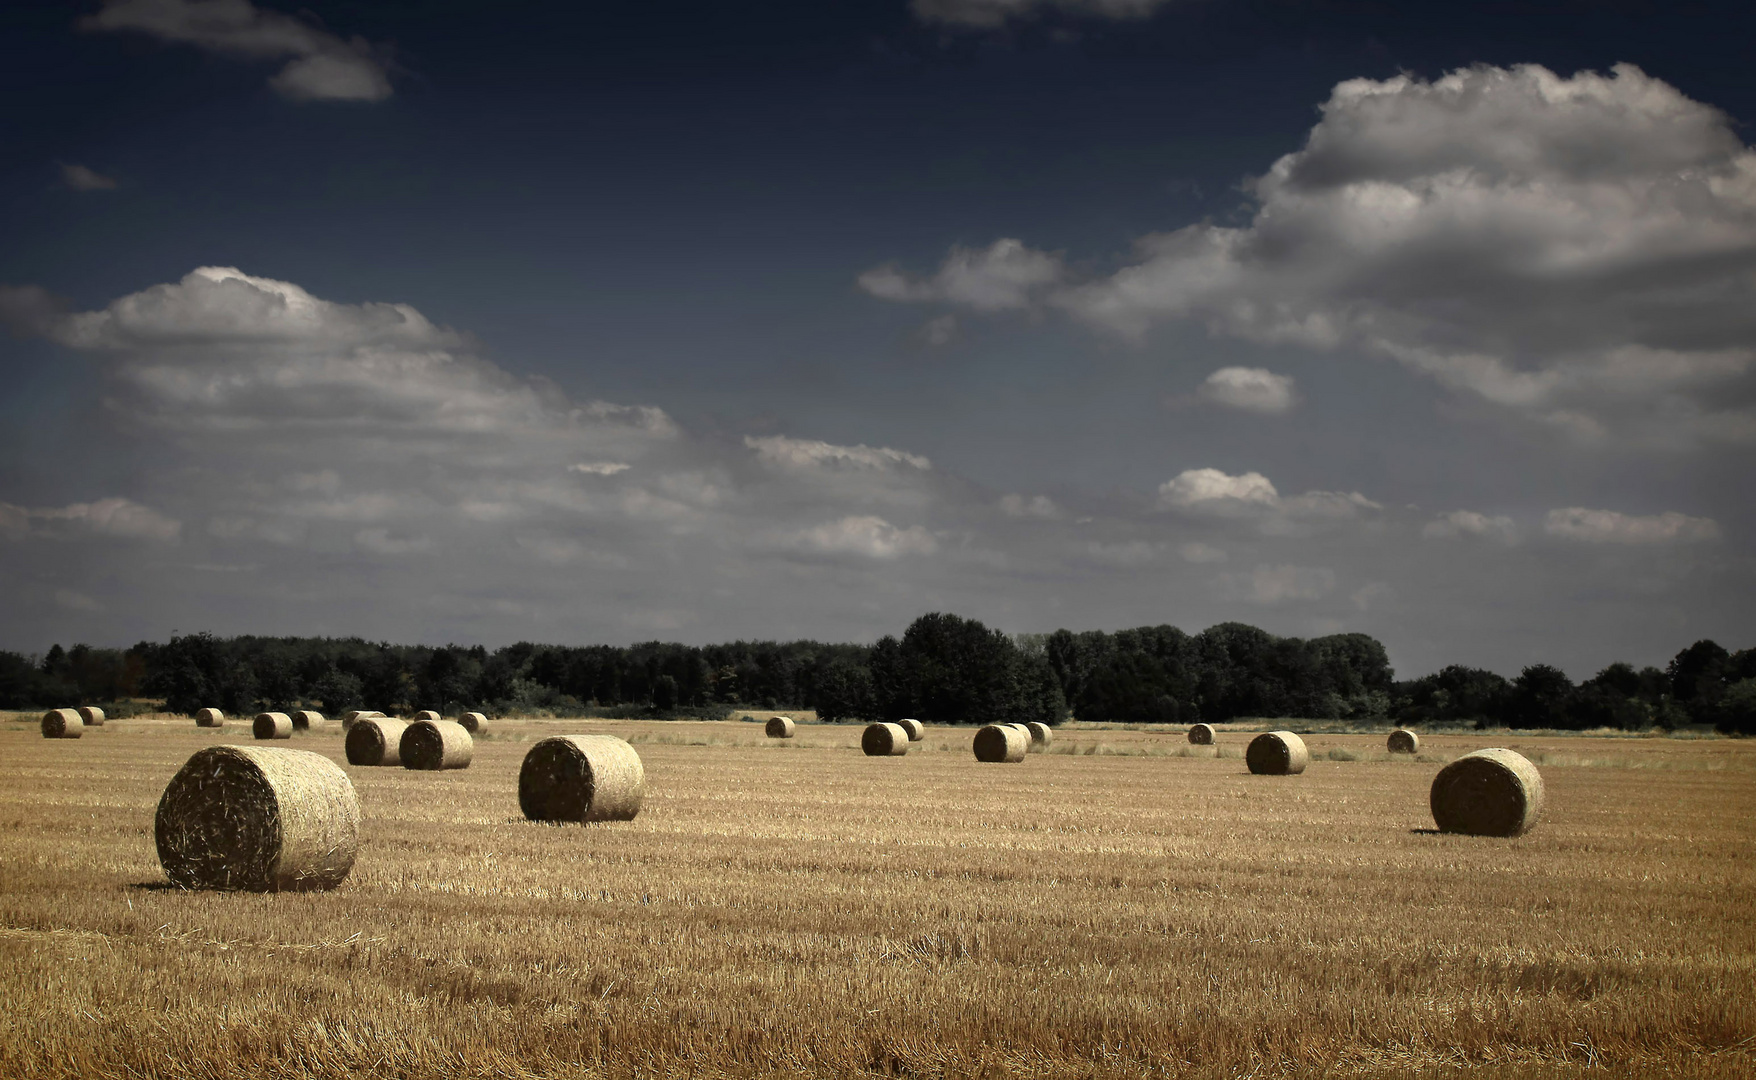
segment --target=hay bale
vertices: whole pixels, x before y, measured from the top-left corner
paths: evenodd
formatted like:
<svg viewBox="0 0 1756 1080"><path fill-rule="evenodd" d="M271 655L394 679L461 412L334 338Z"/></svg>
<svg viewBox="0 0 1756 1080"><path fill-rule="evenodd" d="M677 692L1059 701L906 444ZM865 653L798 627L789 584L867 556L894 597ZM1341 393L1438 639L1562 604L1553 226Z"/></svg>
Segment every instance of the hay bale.
<svg viewBox="0 0 1756 1080"><path fill-rule="evenodd" d="M1038 722L1029 722L1024 725L1031 739L1030 750L1045 750L1053 743L1053 731L1048 725Z"/></svg>
<svg viewBox="0 0 1756 1080"><path fill-rule="evenodd" d="M980 762L1014 763L1023 761L1030 744L1030 737L1026 731L1021 731L1019 725L998 724L984 726L976 733L973 744L975 756Z"/></svg>
<svg viewBox="0 0 1756 1080"><path fill-rule="evenodd" d="M1477 750L1445 766L1436 776L1430 792L1430 808L1440 831L1483 836L1508 837L1519 836L1533 828L1541 814L1545 798L1544 783L1536 767L1525 757L1510 749L1494 748Z"/></svg>
<svg viewBox="0 0 1756 1080"><path fill-rule="evenodd" d="M253 721L253 737L259 740L290 739L294 729L294 722L288 714L279 712L265 712L256 715Z"/></svg>
<svg viewBox="0 0 1756 1080"><path fill-rule="evenodd" d="M217 708L202 708L196 714L195 719L198 727L209 728L223 728L225 721L225 714Z"/></svg>
<svg viewBox="0 0 1756 1080"><path fill-rule="evenodd" d="M397 766L401 764L400 751L400 739L408 725L403 720L379 716L359 716L350 728L344 741L345 751L349 764L363 766Z"/></svg>
<svg viewBox="0 0 1756 1080"><path fill-rule="evenodd" d="M460 715L458 722L472 735L485 730L487 719L485 714L478 712L465 712Z"/></svg>
<svg viewBox="0 0 1756 1080"><path fill-rule="evenodd" d="M321 712L313 710L300 710L290 714L295 730L315 730L322 729L326 724L326 719Z"/></svg>
<svg viewBox="0 0 1756 1080"><path fill-rule="evenodd" d="M867 726L862 736L861 745L863 752L868 756L901 756L907 754L910 739L906 730L898 724L890 723L874 723Z"/></svg>
<svg viewBox="0 0 1756 1080"><path fill-rule="evenodd" d="M906 718L896 721L897 725L903 727L911 742L921 742L924 738L924 726L919 720Z"/></svg>
<svg viewBox="0 0 1756 1080"><path fill-rule="evenodd" d="M83 706L78 708L77 712L86 726L103 726L106 719L105 713L101 708L93 706Z"/></svg>
<svg viewBox="0 0 1756 1080"><path fill-rule="evenodd" d="M1199 723L1191 726L1187 734L1188 742L1193 745L1210 745L1214 743L1215 733L1211 724Z"/></svg>
<svg viewBox="0 0 1756 1080"><path fill-rule="evenodd" d="M422 710L417 712L411 717L409 722L413 723L424 721L438 721L442 719L441 715L437 711L431 710Z"/></svg>
<svg viewBox="0 0 1756 1080"><path fill-rule="evenodd" d="M384 713L374 710L352 710L343 715L341 722L344 731L350 730L357 720L364 717L384 717Z"/></svg>
<svg viewBox="0 0 1756 1080"><path fill-rule="evenodd" d="M644 768L637 751L623 739L606 735L573 735L544 738L526 754L519 774L519 803L529 820L586 822L633 819L641 808L644 795Z"/></svg>
<svg viewBox="0 0 1756 1080"><path fill-rule="evenodd" d="M360 803L346 772L324 756L299 749L216 746L196 752L170 781L158 806L154 832L160 861L170 881L182 887L260 891L328 889L338 885L348 876L358 851Z"/></svg>
<svg viewBox="0 0 1756 1080"><path fill-rule="evenodd" d="M796 729L796 724L791 718L777 715L769 718L765 724L765 733L767 737L778 739L789 739L794 737Z"/></svg>
<svg viewBox="0 0 1756 1080"><path fill-rule="evenodd" d="M434 771L468 768L473 757L473 738L459 722L441 720L419 720L407 725L399 741L399 755L404 769Z"/></svg>
<svg viewBox="0 0 1756 1080"><path fill-rule="evenodd" d="M43 715L41 722L41 730L44 738L81 738L85 725L77 710L64 708L51 710Z"/></svg>
<svg viewBox="0 0 1756 1080"><path fill-rule="evenodd" d="M1396 729L1390 733L1387 742L1387 747L1390 753L1399 753L1414 754L1418 752L1420 745L1420 739L1417 733L1407 729Z"/></svg>
<svg viewBox="0 0 1756 1080"><path fill-rule="evenodd" d="M1302 773L1310 763L1309 751L1301 738L1291 731L1275 731L1261 734L1251 741L1246 750L1246 762L1250 773L1261 775L1294 775Z"/></svg>

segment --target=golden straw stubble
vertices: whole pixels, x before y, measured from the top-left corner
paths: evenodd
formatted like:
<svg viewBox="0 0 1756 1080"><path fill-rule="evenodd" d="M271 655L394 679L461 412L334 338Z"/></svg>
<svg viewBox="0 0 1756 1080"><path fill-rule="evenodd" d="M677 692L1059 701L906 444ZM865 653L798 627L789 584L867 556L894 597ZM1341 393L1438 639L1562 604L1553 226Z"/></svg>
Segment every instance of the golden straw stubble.
<svg viewBox="0 0 1756 1080"><path fill-rule="evenodd" d="M1510 749L1490 748L1475 751L1445 766L1435 777L1430 792L1430 809L1440 831L1482 836L1519 837L1537 824L1543 809L1546 791L1540 773L1527 758Z"/></svg>
<svg viewBox="0 0 1756 1080"><path fill-rule="evenodd" d="M634 819L643 804L645 785L644 765L632 745L618 737L606 735L570 735L547 738L537 743L525 756L519 775L519 803L529 820L587 822Z"/></svg>

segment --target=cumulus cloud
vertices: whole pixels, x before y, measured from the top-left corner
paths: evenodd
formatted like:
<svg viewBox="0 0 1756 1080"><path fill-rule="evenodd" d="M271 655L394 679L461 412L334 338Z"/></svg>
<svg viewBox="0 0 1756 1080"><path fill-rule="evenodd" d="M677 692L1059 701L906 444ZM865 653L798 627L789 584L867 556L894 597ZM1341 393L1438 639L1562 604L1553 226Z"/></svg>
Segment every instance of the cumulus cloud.
<svg viewBox="0 0 1756 1080"><path fill-rule="evenodd" d="M846 517L796 532L788 538L791 545L802 550L826 554L850 554L878 560L891 560L910 554L931 555L939 548L936 539L919 525L901 529L878 517L866 515Z"/></svg>
<svg viewBox="0 0 1756 1080"><path fill-rule="evenodd" d="M928 278L913 278L893 265L879 266L859 276L859 286L874 297L898 302L936 302L958 304L983 312L1023 309L1031 305L1042 291L1064 279L1065 271L1059 256L1030 249L1017 239L1001 239L982 250L954 247L936 273Z"/></svg>
<svg viewBox="0 0 1756 1080"><path fill-rule="evenodd" d="M380 101L392 95L386 64L362 38L346 39L300 19L269 9L259 8L245 0L107 0L100 11L79 21L81 29L100 32L134 32L224 55L263 60L288 59L284 67L268 81L271 88L280 95L294 101Z"/></svg>
<svg viewBox="0 0 1756 1080"><path fill-rule="evenodd" d="M861 445L841 446L821 441L793 439L785 436L745 437L744 442L764 464L783 468L807 470L889 470L900 466L920 470L931 469L931 463L926 457L888 448Z"/></svg>
<svg viewBox="0 0 1756 1080"><path fill-rule="evenodd" d="M1221 510L1242 507L1276 507L1280 505L1280 496L1272 483L1261 473L1249 472L1235 477L1213 468L1188 469L1160 485L1159 495L1162 506L1185 510Z"/></svg>
<svg viewBox="0 0 1756 1080"><path fill-rule="evenodd" d="M1674 511L1648 516L1627 515L1612 511L1574 507L1549 511L1545 519L1544 530L1547 534L1564 539L1596 544L1661 545L1717 540L1722 533L1716 522L1707 518L1687 516Z"/></svg>
<svg viewBox="0 0 1756 1080"><path fill-rule="evenodd" d="M627 471L631 466L626 463L616 462L592 462L588 463L576 463L568 466L568 471L582 474L609 477Z"/></svg>
<svg viewBox="0 0 1756 1080"><path fill-rule="evenodd" d="M1276 374L1264 369L1232 366L1219 369L1208 376L1197 390L1198 397L1209 402L1244 411L1268 414L1280 414L1290 411L1296 403L1293 378Z"/></svg>
<svg viewBox="0 0 1756 1080"><path fill-rule="evenodd" d="M1008 20L1032 18L1051 12L1072 16L1118 20L1135 20L1147 18L1171 0L911 0L910 9L920 21L971 29L992 29L1004 25Z"/></svg>
<svg viewBox="0 0 1756 1080"><path fill-rule="evenodd" d="M61 163L60 167L63 183L71 190L84 192L115 189L118 185L115 179L101 174L83 165L71 163Z"/></svg>
<svg viewBox="0 0 1756 1080"><path fill-rule="evenodd" d="M166 543L177 542L182 530L181 523L151 508L125 498L113 497L86 503L76 503L56 508L26 508L0 502L0 537L16 540L31 535L69 536L88 535Z"/></svg>
<svg viewBox="0 0 1756 1080"><path fill-rule="evenodd" d="M1517 541L1517 530L1513 519L1503 516L1489 516L1475 511L1458 510L1439 515L1422 527L1422 536L1432 539L1479 538L1509 544Z"/></svg>

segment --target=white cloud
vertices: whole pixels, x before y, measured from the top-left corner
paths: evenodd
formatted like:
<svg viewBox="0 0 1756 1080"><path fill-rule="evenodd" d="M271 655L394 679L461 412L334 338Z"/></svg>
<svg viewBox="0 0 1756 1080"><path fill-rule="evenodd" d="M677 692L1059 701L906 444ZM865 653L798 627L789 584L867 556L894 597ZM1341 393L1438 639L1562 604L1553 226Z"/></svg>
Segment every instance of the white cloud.
<svg viewBox="0 0 1756 1080"><path fill-rule="evenodd" d="M1171 0L911 0L910 9L923 22L945 24L961 28L990 29L1004 25L1008 20L1037 17L1049 11L1074 16L1120 20L1145 19Z"/></svg>
<svg viewBox="0 0 1756 1080"><path fill-rule="evenodd" d="M1201 542L1189 542L1180 546L1178 550L1181 558L1190 563L1199 564L1221 563L1227 561L1228 556L1226 550Z"/></svg>
<svg viewBox="0 0 1756 1080"><path fill-rule="evenodd" d="M614 462L592 462L590 463L576 463L568 466L568 471L582 474L606 477L613 476L628 470L631 466L626 463Z"/></svg>
<svg viewBox="0 0 1756 1080"><path fill-rule="evenodd" d="M956 339L959 327L957 316L949 313L931 319L921 328L920 335L921 341L929 347L942 347Z"/></svg>
<svg viewBox="0 0 1756 1080"><path fill-rule="evenodd" d="M1219 369L1210 374L1197 390L1198 396L1205 400L1239 410L1268 414L1280 414L1290 411L1296 403L1293 378L1276 374L1264 369L1232 366Z"/></svg>
<svg viewBox="0 0 1756 1080"><path fill-rule="evenodd" d="M74 590L62 588L55 590L54 601L57 606L65 610L83 612L94 612L103 610L103 605L88 595Z"/></svg>
<svg viewBox="0 0 1756 1080"><path fill-rule="evenodd" d="M756 452L758 459L768 465L797 469L851 469L886 470L901 466L922 470L931 468L931 462L925 457L888 448L861 445L841 446L820 441L794 439L783 436L746 437L743 444Z"/></svg>
<svg viewBox="0 0 1756 1080"><path fill-rule="evenodd" d="M1232 591L1252 604L1270 606L1291 602L1318 600L1328 595L1335 588L1336 576L1331 568L1265 564L1257 566L1249 575L1227 575L1226 581Z"/></svg>
<svg viewBox="0 0 1756 1080"><path fill-rule="evenodd" d="M904 302L939 302L960 304L978 311L991 312L1029 307L1044 289L1061 281L1065 271L1058 256L1030 249L1016 239L999 239L983 250L954 247L940 268L931 278L919 279L908 276L894 266L888 265L868 270L857 281L866 292L882 299Z"/></svg>
<svg viewBox="0 0 1756 1080"><path fill-rule="evenodd" d="M20 539L33 534L58 536L93 535L121 539L172 543L179 539L182 529L181 523L153 509L125 498L113 497L86 503L76 503L56 508L26 508L0 502L0 537Z"/></svg>
<svg viewBox="0 0 1756 1080"><path fill-rule="evenodd" d="M1617 512L1574 507L1549 511L1545 519L1544 530L1550 535L1564 539L1598 544L1662 545L1716 540L1722 535L1719 526L1712 519L1687 516L1674 511L1648 516L1625 515Z"/></svg>
<svg viewBox="0 0 1756 1080"><path fill-rule="evenodd" d="M1213 468L1188 469L1160 485L1159 496L1162 505L1182 510L1234 510L1241 507L1278 507L1281 498L1273 485L1262 473L1250 472L1234 476Z"/></svg>
<svg viewBox="0 0 1756 1080"><path fill-rule="evenodd" d="M361 38L345 39L297 18L273 10L259 8L245 0L107 0L100 11L79 21L81 29L106 32L131 31L225 55L256 59L291 59L268 83L282 97L297 101L330 100L380 101L393 94L385 64Z"/></svg>
<svg viewBox="0 0 1756 1080"><path fill-rule="evenodd" d="M919 526L900 529L877 516L850 516L796 532L788 538L791 545L802 550L828 554L852 554L880 560L892 560L908 554L928 555L934 553L938 546L935 537Z"/></svg>
<svg viewBox="0 0 1756 1080"><path fill-rule="evenodd" d="M1019 494L1008 494L1001 497L999 504L1001 510L1007 517L1015 518L1056 519L1062 516L1061 510L1048 496L1038 495L1029 497Z"/></svg>
<svg viewBox="0 0 1756 1080"><path fill-rule="evenodd" d="M63 162L60 166L63 182L69 189L82 192L115 189L118 185L115 179L101 174L83 165Z"/></svg>
<svg viewBox="0 0 1756 1080"><path fill-rule="evenodd" d="M1432 539L1447 539L1465 537L1475 537L1507 544L1515 543L1518 536L1515 523L1511 518L1503 516L1489 516L1475 511L1455 510L1438 516L1423 527L1422 536Z"/></svg>

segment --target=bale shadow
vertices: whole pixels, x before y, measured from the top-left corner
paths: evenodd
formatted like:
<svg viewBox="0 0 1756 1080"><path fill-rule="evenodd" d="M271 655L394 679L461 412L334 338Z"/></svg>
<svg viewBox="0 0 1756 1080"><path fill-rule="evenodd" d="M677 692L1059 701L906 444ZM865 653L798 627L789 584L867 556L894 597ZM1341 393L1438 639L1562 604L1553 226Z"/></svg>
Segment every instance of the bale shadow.
<svg viewBox="0 0 1756 1080"><path fill-rule="evenodd" d="M1443 830L1435 828L1412 828L1409 833L1416 835L1445 835Z"/></svg>
<svg viewBox="0 0 1756 1080"><path fill-rule="evenodd" d="M188 892L193 891L184 886L168 881L147 882L131 883L125 886L128 890L151 892Z"/></svg>

